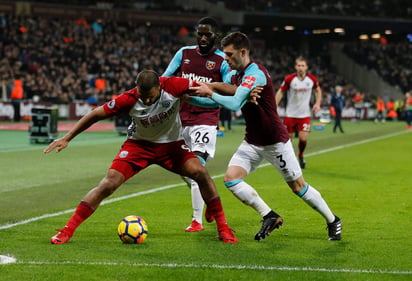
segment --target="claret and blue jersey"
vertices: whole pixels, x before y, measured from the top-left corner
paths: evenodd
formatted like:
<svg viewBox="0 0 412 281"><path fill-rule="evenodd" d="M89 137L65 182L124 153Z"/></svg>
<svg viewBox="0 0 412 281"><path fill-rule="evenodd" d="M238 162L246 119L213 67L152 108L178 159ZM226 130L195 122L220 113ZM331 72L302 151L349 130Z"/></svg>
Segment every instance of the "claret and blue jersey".
<svg viewBox="0 0 412 281"><path fill-rule="evenodd" d="M231 83L238 86L235 95L231 96L225 96L213 93L212 98L192 97L191 103L200 106L210 107L220 105L234 111L242 110L243 116L246 123L246 133L245 138L249 143L257 145L268 145L280 142L285 142L290 138L278 114L275 100L275 96L271 78L266 68L252 61L245 68L243 72L230 71ZM259 94L261 97L258 101L258 105L249 102L250 93L258 86L263 86L263 91Z"/></svg>
<svg viewBox="0 0 412 281"><path fill-rule="evenodd" d="M187 46L183 47L178 50L165 71L162 76L168 76L178 75L185 78L199 82L209 83L214 82L230 82L229 77L230 67L224 59L224 54L221 50L214 48L207 54L201 54L198 46L194 45L195 46ZM197 106L186 103L181 103L180 115L183 126L210 125L218 125L219 119L219 106L217 105L206 108L201 108Z"/></svg>

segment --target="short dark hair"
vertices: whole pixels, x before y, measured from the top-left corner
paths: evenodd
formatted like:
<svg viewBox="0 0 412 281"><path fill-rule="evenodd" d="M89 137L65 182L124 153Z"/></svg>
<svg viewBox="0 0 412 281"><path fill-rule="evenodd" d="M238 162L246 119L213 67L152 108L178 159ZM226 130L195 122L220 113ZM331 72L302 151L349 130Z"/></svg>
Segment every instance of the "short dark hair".
<svg viewBox="0 0 412 281"><path fill-rule="evenodd" d="M219 27L219 26L217 22L214 18L210 17L203 17L198 21L197 26L202 24L203 25L209 25L211 26L213 31L218 31Z"/></svg>
<svg viewBox="0 0 412 281"><path fill-rule="evenodd" d="M308 62L306 58L302 56L298 56L295 60L295 62L302 61L306 62L307 65L308 63Z"/></svg>
<svg viewBox="0 0 412 281"><path fill-rule="evenodd" d="M136 85L139 89L141 91L145 93L149 92L152 88L160 85L158 73L152 70L142 70L137 76L135 81Z"/></svg>
<svg viewBox="0 0 412 281"><path fill-rule="evenodd" d="M224 37L221 41L221 46L224 47L233 44L234 49L238 50L244 48L248 50L249 50L251 49L251 45L249 40L246 34L245 34L241 32L237 31L231 33Z"/></svg>

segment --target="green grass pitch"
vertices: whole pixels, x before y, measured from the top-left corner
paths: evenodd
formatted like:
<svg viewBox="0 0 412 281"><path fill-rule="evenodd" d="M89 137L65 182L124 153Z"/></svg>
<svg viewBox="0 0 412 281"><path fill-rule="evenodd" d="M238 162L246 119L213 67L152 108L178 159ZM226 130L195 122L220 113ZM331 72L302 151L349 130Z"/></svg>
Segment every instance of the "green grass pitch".
<svg viewBox="0 0 412 281"><path fill-rule="evenodd" d="M332 124L327 124L325 131L312 131L309 137L306 155L307 167L304 171L304 179L320 191L332 209L343 221L343 241L328 241L326 227L323 218L292 193L273 167L264 162L260 169L246 177L247 182L254 186L269 205L282 215L285 221L284 226L259 243L253 239L260 226L260 218L256 212L236 199L223 185L223 177L228 161L243 137L243 126L238 125L218 139L216 156L207 166L217 185L230 226L235 229L239 244L226 244L218 241L215 224L205 223L205 231L187 234L184 230L191 220L191 202L189 190L179 177L156 166L150 167L127 182L100 206L93 216L80 226L70 242L64 245L51 245L49 241L55 229L63 226L85 193L99 182L124 139L113 132L88 132L78 136L67 149L59 153L42 154L43 144L30 144L27 132L17 131L0 131L0 262L6 256L16 258L16 263L0 264L0 280L238 280L412 280L411 205L410 187L412 183L412 134L401 121L376 124L367 121L356 123L347 121L343 123L345 134L332 133ZM143 245L122 244L117 235L117 225L123 217L133 213L147 220L149 234Z"/></svg>

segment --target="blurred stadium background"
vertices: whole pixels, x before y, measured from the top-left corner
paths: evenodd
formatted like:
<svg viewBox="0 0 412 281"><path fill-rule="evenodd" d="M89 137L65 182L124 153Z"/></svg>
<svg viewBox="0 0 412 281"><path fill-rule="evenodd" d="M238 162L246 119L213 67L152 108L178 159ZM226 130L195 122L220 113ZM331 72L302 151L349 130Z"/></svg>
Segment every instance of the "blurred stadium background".
<svg viewBox="0 0 412 281"><path fill-rule="evenodd" d="M271 73L274 85L278 88L284 76L294 71L293 67L295 56L302 55L309 59L310 72L318 76L324 93L323 105L327 111L329 99L335 85L344 85L347 98L347 107L342 117L349 119L355 115L352 99L357 90L366 94L362 118L371 119L375 116L374 103L378 97L383 97L386 102L393 100L400 112L405 92L412 89L411 69L412 61L412 7L407 0L382 1L378 0L337 1L301 0L285 1L267 0L245 1L188 0L84 1L41 1L0 1L0 121L13 120L13 109L10 97L18 79L22 82L24 97L20 107L23 120L30 120L32 107L58 108L59 119L78 119L97 105L132 87L135 76L142 68L151 68L162 73L176 50L184 44L195 44L194 26L198 19L207 15L215 17L222 25L222 35L233 30L243 31L254 41L252 58L266 66Z"/></svg>

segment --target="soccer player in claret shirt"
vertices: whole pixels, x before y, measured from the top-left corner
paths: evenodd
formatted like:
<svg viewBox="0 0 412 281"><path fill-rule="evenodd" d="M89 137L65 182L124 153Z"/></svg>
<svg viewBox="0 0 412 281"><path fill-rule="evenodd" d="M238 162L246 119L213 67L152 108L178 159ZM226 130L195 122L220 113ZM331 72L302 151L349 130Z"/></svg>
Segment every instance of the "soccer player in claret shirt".
<svg viewBox="0 0 412 281"><path fill-rule="evenodd" d="M98 121L119 114L128 113L133 120L128 129L127 139L114 159L107 173L97 186L89 191L82 200L64 228L51 238L51 244L62 244L69 241L77 227L92 214L103 200L110 195L124 182L151 164L156 164L172 172L194 179L199 185L202 196L206 203L208 215L216 219L219 240L229 243L237 243L237 239L233 234L227 223L218 193L214 183L207 171L196 156L187 146L181 137L181 124L179 116L179 106L180 98L190 87L197 84L189 79L177 77L159 77L154 71L143 71L137 75L135 88L125 92L112 101L108 102L82 117L66 135L52 142L48 147L44 149L44 153L48 153L54 150L58 152L67 147L69 142L77 135Z"/></svg>
<svg viewBox="0 0 412 281"><path fill-rule="evenodd" d="M276 103L278 106L286 92L286 114L284 120L284 124L286 125L288 132L291 136L297 131L298 133L298 155L300 167L303 169L307 166L304 157L304 153L307 143L307 138L310 131L311 113L310 105L313 89L315 92L315 102L311 110L316 114L320 109L322 93L317 77L308 73L308 65L306 59L300 56L295 61L295 68L296 72L285 77L279 89L276 94Z"/></svg>
<svg viewBox="0 0 412 281"><path fill-rule="evenodd" d="M229 67L227 63L224 59L224 53L214 46L218 37L218 25L215 19L210 17L206 17L199 20L197 24L197 45L181 47L176 53L162 76L172 76L176 75L196 81L208 83L225 81L229 73ZM182 134L185 141L189 147L197 156L204 165L214 157L216 143L217 129L219 122L219 114L220 110L219 106L211 108L204 108L182 102L180 109L180 116L183 128ZM190 232L194 232L203 230L202 217L204 202L199 191L198 185L194 180L186 179L191 190L192 205L193 211L191 224L187 227L185 231ZM231 95L235 91L234 87Z"/></svg>
<svg viewBox="0 0 412 281"><path fill-rule="evenodd" d="M221 43L225 54L225 58L233 71L231 80L233 84L238 86L234 96L223 96L212 91L206 84L200 83L200 87L194 89L196 94L204 97L192 96L190 103L202 106L215 106L219 104L233 111L242 110L246 125L246 131L244 140L230 160L224 179L224 184L239 200L255 209L263 218L262 226L255 236L255 240L259 241L265 238L275 229L280 227L283 223L283 219L266 204L253 187L246 183L244 179L248 174L256 169L264 159L271 163L282 176L293 192L325 218L327 224L329 240L340 240L342 223L340 219L334 215L321 195L316 189L304 180L302 170L299 165L288 133L278 114L272 82L268 72L263 66L252 61L249 56L250 48L250 42L246 35L240 32L233 32L223 38ZM263 90L259 93L258 104L249 101L251 94L258 86L262 86ZM211 220L210 216L206 215L206 219Z"/></svg>

